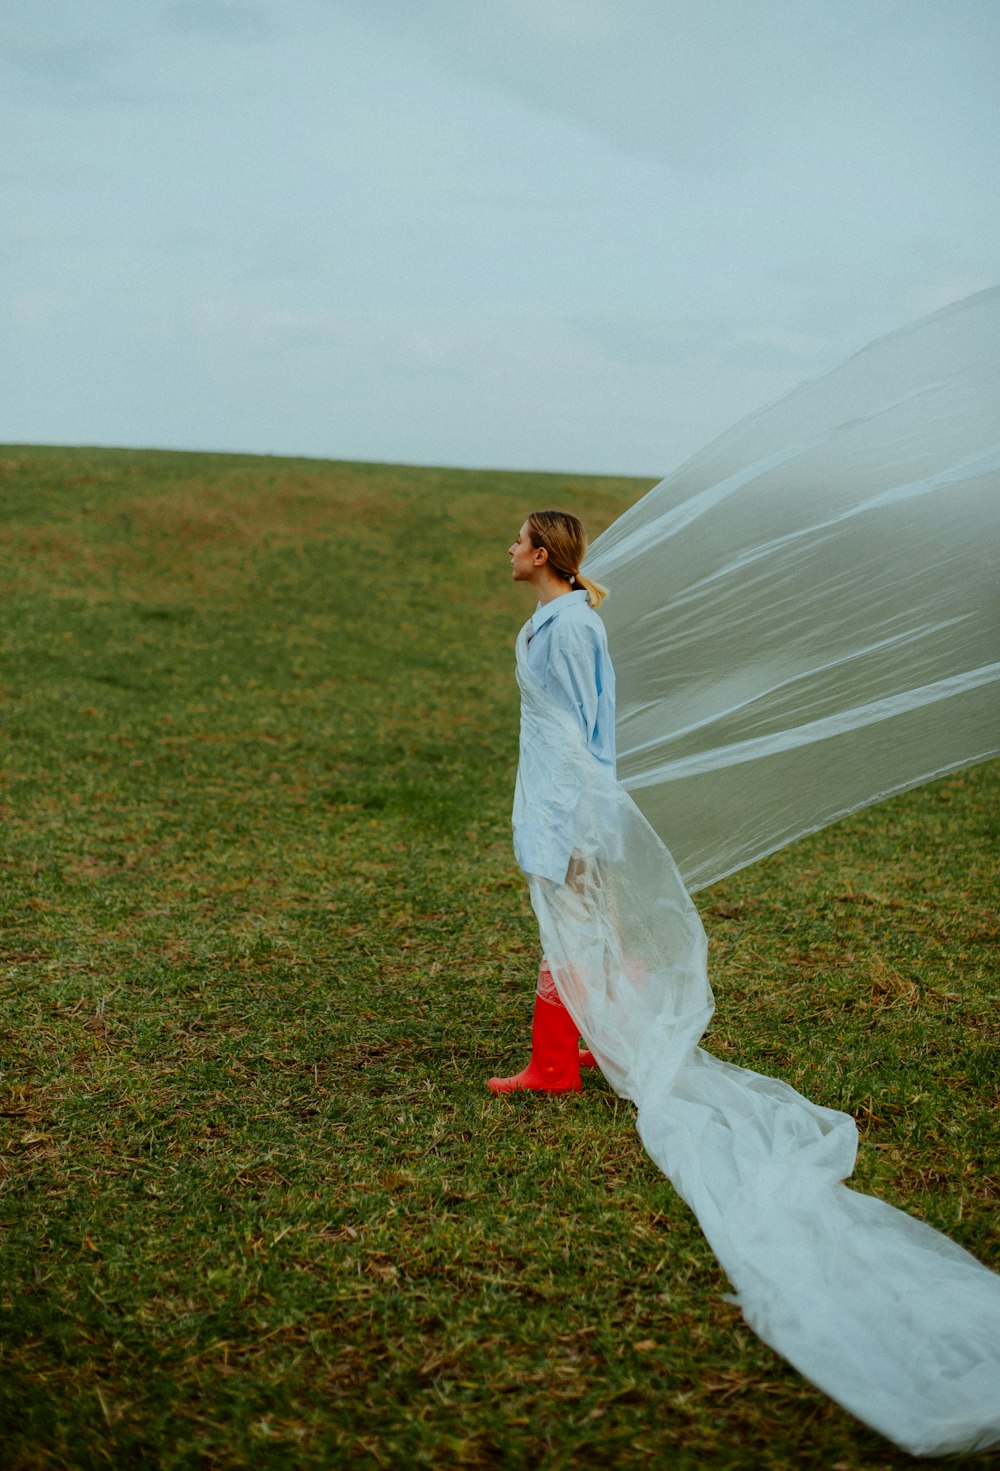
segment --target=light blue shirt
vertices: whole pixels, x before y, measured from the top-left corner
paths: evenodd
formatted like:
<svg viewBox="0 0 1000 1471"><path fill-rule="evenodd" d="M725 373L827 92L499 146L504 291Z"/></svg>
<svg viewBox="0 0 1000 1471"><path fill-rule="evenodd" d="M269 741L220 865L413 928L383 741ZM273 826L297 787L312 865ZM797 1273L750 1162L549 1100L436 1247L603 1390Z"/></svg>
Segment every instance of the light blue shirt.
<svg viewBox="0 0 1000 1471"><path fill-rule="evenodd" d="M615 733L615 677L609 654L603 621L591 607L585 590L579 589L539 605L531 619L531 634L527 649L527 662L532 673L554 699L576 719L592 754L614 774L616 762Z"/></svg>

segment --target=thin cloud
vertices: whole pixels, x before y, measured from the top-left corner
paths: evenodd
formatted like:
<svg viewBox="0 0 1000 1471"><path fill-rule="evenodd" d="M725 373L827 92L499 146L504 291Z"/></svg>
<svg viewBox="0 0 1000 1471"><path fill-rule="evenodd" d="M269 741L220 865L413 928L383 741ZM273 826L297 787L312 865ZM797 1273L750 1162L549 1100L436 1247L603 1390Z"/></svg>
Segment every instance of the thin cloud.
<svg viewBox="0 0 1000 1471"><path fill-rule="evenodd" d="M121 49L117 43L89 35L84 28L71 39L35 34L4 35L0 47L0 74L6 105L27 104L65 113L80 107L104 106L137 100L136 90L118 80L114 71Z"/></svg>
<svg viewBox="0 0 1000 1471"><path fill-rule="evenodd" d="M181 34L197 34L220 37L232 40L262 40L272 33L272 19L261 4L241 4L234 0L175 0L164 11L164 20L167 27Z"/></svg>

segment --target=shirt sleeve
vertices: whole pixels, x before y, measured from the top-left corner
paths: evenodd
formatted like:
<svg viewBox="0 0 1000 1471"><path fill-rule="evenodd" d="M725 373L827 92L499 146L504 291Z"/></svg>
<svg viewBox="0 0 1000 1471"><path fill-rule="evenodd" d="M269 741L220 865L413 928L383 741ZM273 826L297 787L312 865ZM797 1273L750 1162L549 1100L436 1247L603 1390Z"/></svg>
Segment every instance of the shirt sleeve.
<svg viewBox="0 0 1000 1471"><path fill-rule="evenodd" d="M544 683L549 692L558 703L576 718L588 747L599 759L603 759L604 734L599 728L602 681L602 653L596 631L585 624L556 621L553 628Z"/></svg>

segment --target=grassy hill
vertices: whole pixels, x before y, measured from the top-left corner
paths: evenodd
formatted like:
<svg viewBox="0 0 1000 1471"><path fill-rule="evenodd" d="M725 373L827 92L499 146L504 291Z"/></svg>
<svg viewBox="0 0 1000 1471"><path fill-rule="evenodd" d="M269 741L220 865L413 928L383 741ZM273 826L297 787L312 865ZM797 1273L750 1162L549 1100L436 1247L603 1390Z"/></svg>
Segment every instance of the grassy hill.
<svg viewBox="0 0 1000 1471"><path fill-rule="evenodd" d="M15 1467L609 1466L890 1468L912 1463L816 1392L747 1331L691 1215L642 1152L628 1107L596 1077L574 1098L489 1098L484 1078L523 1063L537 960L537 933L509 842L518 717L511 648L528 600L510 581L505 551L528 510L551 503L578 509L594 535L648 486L636 480L438 470L252 457L9 446L0 450L3 922L0 944L0 1466ZM938 782L823 833L702 894L719 1008L706 1045L856 1115L865 1139L856 1182L923 1217L995 1265L996 1055L988 1046L996 992L996 764Z"/></svg>

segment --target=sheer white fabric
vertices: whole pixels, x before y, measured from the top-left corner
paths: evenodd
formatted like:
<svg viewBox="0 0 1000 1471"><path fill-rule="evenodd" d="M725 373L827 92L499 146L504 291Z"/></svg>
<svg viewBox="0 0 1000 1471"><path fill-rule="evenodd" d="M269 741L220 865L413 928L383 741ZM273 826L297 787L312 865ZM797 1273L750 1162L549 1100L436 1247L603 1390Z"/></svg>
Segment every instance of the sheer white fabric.
<svg viewBox="0 0 1000 1471"><path fill-rule="evenodd" d="M670 848L692 892L802 835L874 801L1000 751L1000 288L973 297L875 343L837 369L735 427L652 490L596 541L583 570L613 589L603 612L618 682L618 776Z"/></svg>
<svg viewBox="0 0 1000 1471"><path fill-rule="evenodd" d="M618 676L620 770L652 822L681 853L683 876L694 888L879 797L996 752L998 732L995 608L1000 488L1000 292L990 292L877 344L832 375L734 430L634 507L596 545L586 570L612 586L606 617ZM853 1169L858 1137L851 1117L811 1103L785 1084L719 1061L696 1045L713 1011L703 927L672 856L627 792L588 752L575 722L531 675L523 632L517 646L523 730L536 757L519 775L524 811L543 812L551 792L571 792L574 857L564 881L527 874L543 946L559 992L615 1090L635 1102L644 1146L695 1212L755 1331L832 1397L912 1454L941 1454L1000 1445L1000 1279L939 1233L842 1183Z"/></svg>
<svg viewBox="0 0 1000 1471"><path fill-rule="evenodd" d="M746 1320L761 1337L846 1408L915 1455L976 1449L1000 1442L1000 1280L947 1238L876 1200L857 1194L841 1184L853 1168L858 1140L851 1117L811 1103L785 1084L719 1061L696 1045L713 1011L703 926L669 853L624 790L587 750L577 725L526 668L523 633L517 648L523 719L552 753L556 781L575 781L578 852L563 883L528 874L542 945L558 990L612 1086L638 1106L638 1129L648 1152L692 1208L733 1285ZM544 805L547 785L538 766L526 800Z"/></svg>

